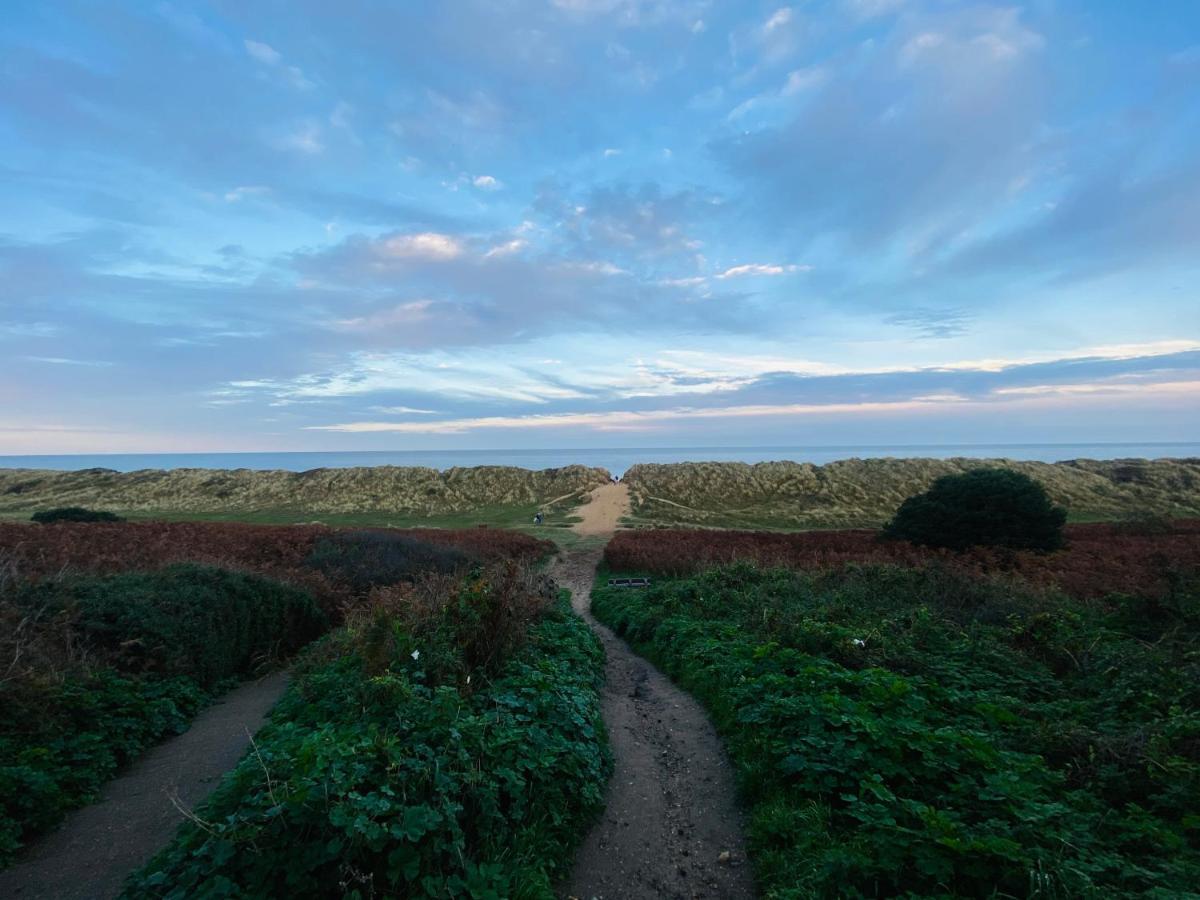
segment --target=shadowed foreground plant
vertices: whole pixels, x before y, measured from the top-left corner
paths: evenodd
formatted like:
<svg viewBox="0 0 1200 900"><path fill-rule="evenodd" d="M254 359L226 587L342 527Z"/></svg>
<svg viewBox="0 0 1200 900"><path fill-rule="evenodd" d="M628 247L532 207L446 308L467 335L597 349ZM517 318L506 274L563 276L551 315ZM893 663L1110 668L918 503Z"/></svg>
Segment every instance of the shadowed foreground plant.
<svg viewBox="0 0 1200 900"><path fill-rule="evenodd" d="M309 594L259 577L193 566L181 566L159 571L97 578L46 580L30 586L14 579L0 597L0 864L5 863L28 836L58 823L66 812L89 801L117 770L163 737L184 730L197 711L239 676L247 675L282 654L293 652L327 627L325 618Z"/></svg>

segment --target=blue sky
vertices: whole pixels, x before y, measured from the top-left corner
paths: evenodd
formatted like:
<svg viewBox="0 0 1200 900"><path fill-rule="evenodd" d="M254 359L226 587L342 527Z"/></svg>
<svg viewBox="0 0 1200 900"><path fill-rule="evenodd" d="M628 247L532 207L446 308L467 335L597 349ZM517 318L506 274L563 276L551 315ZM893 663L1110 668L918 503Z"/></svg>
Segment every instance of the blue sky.
<svg viewBox="0 0 1200 900"><path fill-rule="evenodd" d="M1017 5L933 0L813 0L791 3L589 0L393 3L372 0L4 2L0 21L0 453L54 452L1167 440L1200 439L1200 3L1037 0Z"/></svg>

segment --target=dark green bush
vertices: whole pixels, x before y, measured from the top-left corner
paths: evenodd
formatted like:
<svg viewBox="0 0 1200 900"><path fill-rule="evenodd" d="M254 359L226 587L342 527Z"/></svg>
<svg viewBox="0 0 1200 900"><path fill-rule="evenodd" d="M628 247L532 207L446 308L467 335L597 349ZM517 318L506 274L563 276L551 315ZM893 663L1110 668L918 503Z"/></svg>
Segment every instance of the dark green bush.
<svg viewBox="0 0 1200 900"><path fill-rule="evenodd" d="M926 492L907 499L884 529L885 537L907 540L915 544L961 550L974 546L1001 547L1020 550L1052 551L1062 547L1066 511L1052 504L1043 486L1022 473L1000 468L980 468L965 473L939 477Z"/></svg>
<svg viewBox="0 0 1200 900"><path fill-rule="evenodd" d="M737 768L750 813L750 852L765 897L1185 897L1200 883L1200 615L1195 591L1159 603L1119 597L1102 607L931 570L863 567L817 576L738 565L636 592L602 588L594 592L594 612L693 691L711 712Z"/></svg>
<svg viewBox="0 0 1200 900"><path fill-rule="evenodd" d="M17 597L17 603L28 608L70 611L72 628L87 646L121 672L189 676L206 690L225 678L250 674L256 667L289 655L323 632L329 623L311 596L303 591L258 576L185 563L154 572L131 573L30 587Z"/></svg>
<svg viewBox="0 0 1200 900"><path fill-rule="evenodd" d="M337 532L317 539L307 563L333 579L349 585L355 591L364 592L373 587L391 585L430 573L452 573L464 568L473 560L457 548L423 541L404 535L380 531L356 531L352 532Z"/></svg>
<svg viewBox="0 0 1200 900"><path fill-rule="evenodd" d="M37 512L32 515L31 520L36 523L47 524L58 522L119 522L124 520L119 516L109 511L92 510L80 507L61 507Z"/></svg>
<svg viewBox="0 0 1200 900"><path fill-rule="evenodd" d="M598 811L610 763L598 708L604 653L587 627L562 599L531 628L528 643L500 666L493 681L477 668L471 680L439 684L426 665L457 651L456 634L437 628L413 636L402 620L363 615L309 651L288 692L257 739L257 749L232 772L197 814L203 825L185 824L175 841L130 880L127 898L239 897L403 897L551 898L553 884L568 870L576 842ZM489 591L476 580L463 585L468 592ZM393 628L395 639L380 642L379 629Z"/></svg>

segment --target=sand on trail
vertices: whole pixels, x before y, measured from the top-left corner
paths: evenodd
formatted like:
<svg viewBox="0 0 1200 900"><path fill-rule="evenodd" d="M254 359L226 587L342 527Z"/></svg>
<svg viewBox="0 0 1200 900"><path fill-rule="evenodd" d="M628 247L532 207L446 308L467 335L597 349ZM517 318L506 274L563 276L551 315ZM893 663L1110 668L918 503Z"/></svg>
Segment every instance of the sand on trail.
<svg viewBox="0 0 1200 900"><path fill-rule="evenodd" d="M589 501L575 510L574 514L582 519L572 527L577 535L584 537L608 537L619 527L620 519L629 513L630 506L628 485L621 483L600 486L592 490L589 495Z"/></svg>
<svg viewBox="0 0 1200 900"><path fill-rule="evenodd" d="M255 732L286 687L288 675L278 671L262 679L241 685L196 717L188 731L157 745L102 789L100 800L69 815L60 828L33 841L22 853L16 865L0 874L0 898L53 898L57 900L107 900L118 895L127 877L170 841L184 817L175 804L189 810L195 808L241 758Z"/></svg>
<svg viewBox="0 0 1200 900"><path fill-rule="evenodd" d="M595 547L564 552L551 572L572 593L573 606L596 632L606 650L606 676L601 708L615 758L615 771L606 791L604 812L580 848L572 873L560 893L581 900L717 898L734 900L756 895L744 845L741 813L736 803L733 772L717 734L701 706L590 614L590 593L602 550ZM578 510L585 520L574 527L581 536L609 536L629 509L626 485L609 485L594 490L591 502Z"/></svg>

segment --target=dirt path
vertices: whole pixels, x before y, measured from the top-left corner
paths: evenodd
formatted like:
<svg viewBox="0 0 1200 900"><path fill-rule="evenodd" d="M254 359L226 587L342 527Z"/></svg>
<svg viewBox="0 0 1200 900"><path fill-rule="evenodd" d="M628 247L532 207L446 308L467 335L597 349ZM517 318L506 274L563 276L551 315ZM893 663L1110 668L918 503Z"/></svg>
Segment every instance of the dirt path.
<svg viewBox="0 0 1200 900"><path fill-rule="evenodd" d="M580 849L564 894L584 900L638 900L642 898L715 898L737 900L755 896L745 853L740 814L735 801L733 772L714 729L700 705L634 652L590 614L590 592L601 549L577 549L562 556L552 572L572 592L573 604L599 635L607 655L602 711L617 763L607 790L605 812ZM610 534L629 502L623 485L598 488ZM586 518L587 505L580 533L596 537L600 517Z"/></svg>
<svg viewBox="0 0 1200 900"><path fill-rule="evenodd" d="M572 527L575 533L583 537L608 537L618 528L621 517L629 513L629 490L627 485L619 483L600 486L589 493L590 500L574 512L583 519Z"/></svg>
<svg viewBox="0 0 1200 900"><path fill-rule="evenodd" d="M249 743L249 735L258 729L286 686L287 674L280 672L239 687L197 717L188 731L159 745L105 787L99 801L72 814L59 829L32 843L16 866L0 874L0 898L53 898L57 900L107 900L118 894L126 877L169 841L183 817L172 802L173 796L188 810L199 804L241 757Z"/></svg>

